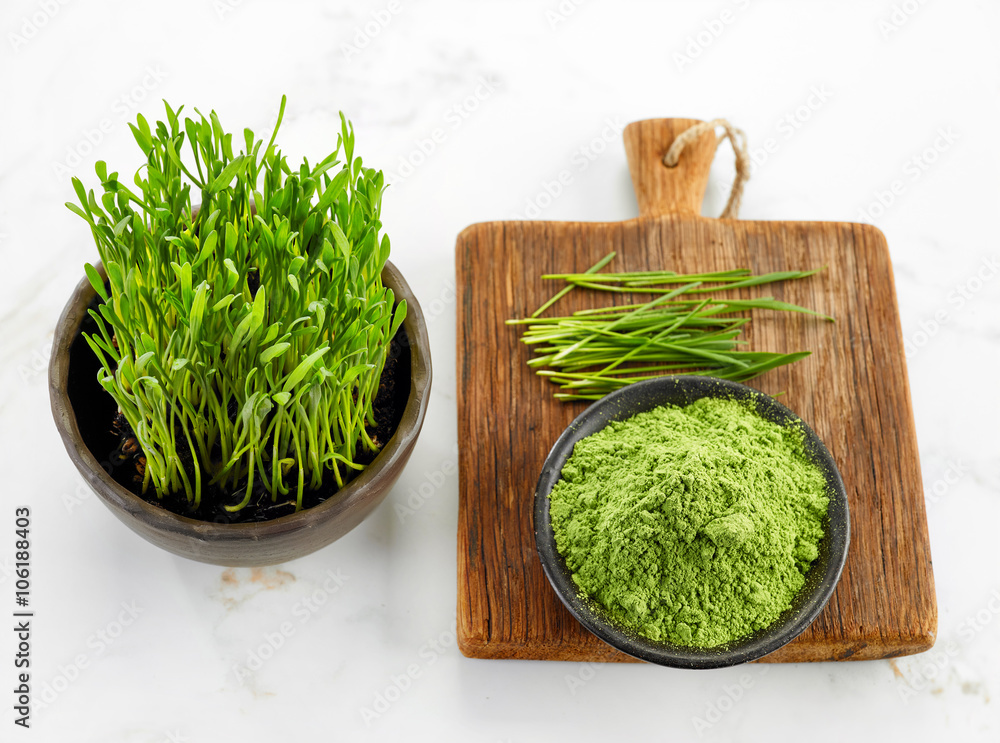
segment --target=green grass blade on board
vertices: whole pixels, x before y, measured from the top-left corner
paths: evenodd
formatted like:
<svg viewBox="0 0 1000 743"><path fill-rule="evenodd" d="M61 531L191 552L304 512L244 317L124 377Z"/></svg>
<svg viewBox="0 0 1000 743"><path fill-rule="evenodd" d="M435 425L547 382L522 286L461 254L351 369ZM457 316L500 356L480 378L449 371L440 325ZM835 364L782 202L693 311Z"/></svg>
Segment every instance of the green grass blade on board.
<svg viewBox="0 0 1000 743"><path fill-rule="evenodd" d="M566 285L528 318L508 319L507 324L522 326L521 341L534 350L527 364L539 375L558 385L562 391L554 395L559 400L592 400L634 382L677 373L714 376L744 382L776 368L803 360L810 352L778 353L739 350L747 343L739 336L752 319L748 313L760 310L799 313L830 321L834 318L811 309L771 298L729 299L705 295L807 278L823 270L777 271L756 276L744 268L713 272L684 274L671 271L597 273L614 259L612 253L583 273L543 274L543 279L562 280ZM611 294L654 294L653 300L610 307L596 307L575 311L571 316L545 317L540 316L574 288L590 291L596 296Z"/></svg>

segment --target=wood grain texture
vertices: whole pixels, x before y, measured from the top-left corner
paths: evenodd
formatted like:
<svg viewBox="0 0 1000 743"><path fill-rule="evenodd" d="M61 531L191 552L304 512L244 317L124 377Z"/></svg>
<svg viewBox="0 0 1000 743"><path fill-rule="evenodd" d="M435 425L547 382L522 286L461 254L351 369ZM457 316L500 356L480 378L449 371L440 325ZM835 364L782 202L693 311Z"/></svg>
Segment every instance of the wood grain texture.
<svg viewBox="0 0 1000 743"><path fill-rule="evenodd" d="M917 446L891 264L884 237L876 228L861 224L722 220L703 218L690 209L702 199L715 144L710 134L685 151L676 169L657 164L675 135L694 121L659 120L629 125L624 136L642 217L618 223L494 222L472 225L459 235L456 250L458 297L458 415L460 495L458 533L458 640L462 652L471 657L601 661L632 660L584 630L561 604L545 577L535 551L531 507L537 478L550 447L585 403L560 403L551 397L555 388L525 366L530 353L506 318L527 316L559 287L539 278L545 272L583 271L611 250L619 252L612 269L630 271L666 268L683 272L717 271L744 266L757 273L827 266L826 270L805 280L732 292L743 297L768 295L836 316L835 324L796 314L756 312L744 335L751 350L783 352L812 350L810 358L759 377L750 385L769 394L784 393L780 400L809 423L831 451L846 484L851 512L851 545L844 573L826 609L800 637L763 660L784 662L887 658L924 651L934 643L937 613ZM556 305L561 314L617 298L577 290Z"/></svg>
<svg viewBox="0 0 1000 743"><path fill-rule="evenodd" d="M706 132L685 147L675 167L669 168L662 163L671 142L683 132L700 121L692 119L659 119L635 122L626 127L623 134L627 159L640 214L647 217L667 215L695 217L699 216L710 169L717 146L717 139L713 132Z"/></svg>

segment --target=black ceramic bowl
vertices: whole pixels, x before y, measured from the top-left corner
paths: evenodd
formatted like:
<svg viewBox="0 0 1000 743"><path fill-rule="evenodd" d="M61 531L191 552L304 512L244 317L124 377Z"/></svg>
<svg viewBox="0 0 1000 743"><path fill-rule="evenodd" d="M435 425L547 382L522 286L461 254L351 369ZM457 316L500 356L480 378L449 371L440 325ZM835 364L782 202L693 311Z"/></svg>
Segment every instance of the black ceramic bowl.
<svg viewBox="0 0 1000 743"><path fill-rule="evenodd" d="M703 397L724 397L749 402L763 418L784 425L800 421L796 415L772 398L745 385L709 377L695 376L672 376L636 383L608 395L590 406L573 421L556 442L545 461L535 494L534 515L536 544L545 573L560 599L583 626L608 644L636 658L661 665L685 668L715 668L735 665L760 658L788 643L808 627L821 611L834 591L846 559L849 542L849 511L844 485L831 455L816 434L802 421L808 454L825 474L830 498L824 538L820 543L818 557L807 574L805 584L786 611L770 626L738 641L709 649L681 646L647 639L613 623L601 607L580 592L556 546L549 511L549 495L577 441L597 432L610 422L622 420L665 404L685 406Z"/></svg>

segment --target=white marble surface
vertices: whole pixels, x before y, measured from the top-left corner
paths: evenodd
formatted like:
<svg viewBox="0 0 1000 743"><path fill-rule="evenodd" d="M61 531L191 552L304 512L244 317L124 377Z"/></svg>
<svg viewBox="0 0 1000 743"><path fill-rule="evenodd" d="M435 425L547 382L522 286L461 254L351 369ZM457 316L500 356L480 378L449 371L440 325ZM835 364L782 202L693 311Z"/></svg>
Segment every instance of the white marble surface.
<svg viewBox="0 0 1000 743"><path fill-rule="evenodd" d="M811 2L561 2L175 0L171 2L8 0L0 11L0 240L5 268L0 274L0 453L0 611L7 617L13 602L13 509L23 503L33 510L33 683L46 705L34 712L30 733L13 727L12 693L0 698L0 739L49 741L484 740L634 739L639 740L1000 740L1000 562L996 555L1000 478L1000 346L996 235L1000 6L990 2ZM939 645L926 655L890 662L757 667L696 673L638 666L476 661L462 658L454 642L457 481L451 472L456 442L453 244L457 231L473 221L524 216L561 170L573 180L538 216L554 219L620 220L636 214L619 135L614 130L631 120L658 116L727 117L746 130L759 159L741 210L745 218L856 221L864 211L886 233L894 260L927 498L940 613ZM325 550L277 569L224 571L159 552L123 527L83 486L63 451L49 415L44 366L55 319L94 250L81 222L61 205L72 196L69 172L92 182L94 159L130 173L140 162L125 120L160 115L159 98L218 111L229 129L268 127L283 92L290 98L281 144L294 158L328 152L339 108L354 118L361 154L395 176L384 210L394 255L429 315L435 374L432 402L415 457L390 499L360 528ZM725 149L715 165L705 213L719 213L733 168ZM0 688L14 688L14 637L0 632ZM417 512L402 519L395 508L427 480L443 481ZM399 165L438 130L433 150L411 173ZM898 180L891 206L876 206Z"/></svg>

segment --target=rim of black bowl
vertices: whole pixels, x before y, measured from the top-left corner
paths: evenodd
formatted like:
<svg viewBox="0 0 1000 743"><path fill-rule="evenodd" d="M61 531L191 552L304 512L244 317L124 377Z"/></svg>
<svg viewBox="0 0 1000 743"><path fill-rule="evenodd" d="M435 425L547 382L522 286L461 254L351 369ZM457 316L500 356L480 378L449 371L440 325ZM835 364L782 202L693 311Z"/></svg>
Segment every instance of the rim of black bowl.
<svg viewBox="0 0 1000 743"><path fill-rule="evenodd" d="M534 516L536 545L545 574L562 602L584 627L608 644L636 658L656 664L680 668L703 669L726 667L756 660L780 648L802 633L818 616L835 590L846 560L850 538L849 510L844 484L835 463L822 441L800 417L770 396L745 385L712 377L683 375L662 377L635 383L607 395L584 410L561 434L546 458L535 493ZM751 402L759 416L782 425L797 423L804 431L806 452L825 474L830 500L818 557L806 575L806 582L789 607L772 625L734 642L712 648L700 648L653 641L612 622L601 607L580 592L556 546L549 511L549 495L577 441L599 431L610 422L622 420L664 404L685 405L707 396Z"/></svg>

